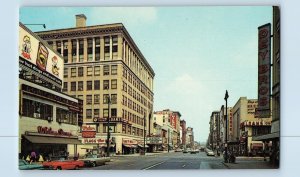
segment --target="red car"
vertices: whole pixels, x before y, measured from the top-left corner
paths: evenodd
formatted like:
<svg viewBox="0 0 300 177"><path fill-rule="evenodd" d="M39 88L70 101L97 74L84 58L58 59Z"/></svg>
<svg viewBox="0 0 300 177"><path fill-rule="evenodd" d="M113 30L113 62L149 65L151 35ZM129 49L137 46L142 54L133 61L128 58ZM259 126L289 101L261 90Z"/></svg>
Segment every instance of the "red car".
<svg viewBox="0 0 300 177"><path fill-rule="evenodd" d="M42 164L45 169L62 170L66 170L71 169L75 170L80 168L84 166L84 162L80 160L66 160L62 159L60 160L49 161L42 163L44 164Z"/></svg>

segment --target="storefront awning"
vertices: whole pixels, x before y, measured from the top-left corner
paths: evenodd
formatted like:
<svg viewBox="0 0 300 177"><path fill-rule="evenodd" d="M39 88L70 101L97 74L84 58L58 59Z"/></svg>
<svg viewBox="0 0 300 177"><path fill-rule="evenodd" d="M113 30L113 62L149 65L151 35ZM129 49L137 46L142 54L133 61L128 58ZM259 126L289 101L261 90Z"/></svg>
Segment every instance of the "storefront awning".
<svg viewBox="0 0 300 177"><path fill-rule="evenodd" d="M24 135L25 138L32 143L41 144L83 144L78 139L72 138L65 138L67 137L62 138L58 137L44 136L36 136Z"/></svg>
<svg viewBox="0 0 300 177"><path fill-rule="evenodd" d="M253 135L252 140L257 141L268 141L274 139L279 138L279 132L274 132L276 133L266 134L267 135L254 136Z"/></svg>
<svg viewBox="0 0 300 177"><path fill-rule="evenodd" d="M101 147L107 147L107 144L102 143L98 145ZM115 144L110 144L109 147L115 147Z"/></svg>
<svg viewBox="0 0 300 177"><path fill-rule="evenodd" d="M144 144L138 144L138 146L143 148L144 146ZM146 143L145 146L146 148L150 148L149 147Z"/></svg>
<svg viewBox="0 0 300 177"><path fill-rule="evenodd" d="M137 148L137 145L129 144L122 144L126 147L131 148Z"/></svg>

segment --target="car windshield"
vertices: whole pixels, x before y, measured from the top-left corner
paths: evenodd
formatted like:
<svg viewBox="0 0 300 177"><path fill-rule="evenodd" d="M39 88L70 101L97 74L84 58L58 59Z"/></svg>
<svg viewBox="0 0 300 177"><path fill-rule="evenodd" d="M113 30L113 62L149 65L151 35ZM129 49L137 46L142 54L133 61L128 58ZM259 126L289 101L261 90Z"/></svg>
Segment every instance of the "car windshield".
<svg viewBox="0 0 300 177"><path fill-rule="evenodd" d="M97 155L95 154L88 154L87 153L86 158L97 158Z"/></svg>

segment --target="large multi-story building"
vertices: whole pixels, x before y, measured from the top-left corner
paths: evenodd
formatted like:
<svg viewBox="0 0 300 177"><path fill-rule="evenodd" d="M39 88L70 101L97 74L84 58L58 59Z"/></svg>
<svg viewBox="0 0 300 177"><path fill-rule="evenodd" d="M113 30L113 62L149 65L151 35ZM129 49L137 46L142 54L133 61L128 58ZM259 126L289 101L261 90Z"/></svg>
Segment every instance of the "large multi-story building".
<svg viewBox="0 0 300 177"><path fill-rule="evenodd" d="M220 145L221 145L220 132L220 112L218 111L213 111L210 118L210 145L213 150L218 149L219 149Z"/></svg>
<svg viewBox="0 0 300 177"><path fill-rule="evenodd" d="M233 122L232 109L231 107L227 107L228 120L227 121L227 128L226 126L226 111L224 105L222 105L220 109L220 132L221 150L224 150L225 146L225 142L226 143L234 141L233 140ZM227 142L226 141L226 127L227 129Z"/></svg>
<svg viewBox="0 0 300 177"><path fill-rule="evenodd" d="M181 114L177 111L172 111L168 109L166 109L166 110L154 112L154 122L162 127L162 131L163 145L166 149L167 148L169 147L171 149L178 148L180 145L180 120Z"/></svg>
<svg viewBox="0 0 300 177"><path fill-rule="evenodd" d="M186 136L187 132L186 127L186 121L184 120L180 120L180 124L182 132L181 130L182 134L181 135L181 148L186 148Z"/></svg>
<svg viewBox="0 0 300 177"><path fill-rule="evenodd" d="M186 140L186 147L189 148L194 148L194 135L193 128L191 127L187 127Z"/></svg>
<svg viewBox="0 0 300 177"><path fill-rule="evenodd" d="M82 144L78 139L79 128L82 123L82 101L65 94L61 92L63 79L63 70L64 68L62 56L51 48L48 44L27 28L21 23L19 23L19 152L20 158L25 157L33 151L37 154L42 155L44 159L50 159L54 157L63 157L67 158L71 156L77 155L77 145Z"/></svg>
<svg viewBox="0 0 300 177"><path fill-rule="evenodd" d="M233 117L233 127L234 131L233 134L234 138L239 146L235 147L232 150L241 155L257 155L263 152L264 145L262 141L256 141L251 138L255 136L268 133L271 131L271 118L255 118L255 110L258 104L257 99L247 99L247 97L241 97L236 103L232 109Z"/></svg>
<svg viewBox="0 0 300 177"><path fill-rule="evenodd" d="M45 40L59 53L63 56L65 68L63 72L64 79L63 88L64 92L75 97L83 100L83 116L84 128L81 135L82 141L85 145L83 149L104 147L102 150L107 151L106 146L108 126L108 116L110 121L109 129L111 133L110 146L112 152L121 153L133 153L143 142L144 133L150 135L150 130L153 129L152 117L153 103L153 82L155 74L152 68L135 43L122 23L88 26L86 26L86 16L82 14L76 16L76 27L38 32L36 33Z"/></svg>

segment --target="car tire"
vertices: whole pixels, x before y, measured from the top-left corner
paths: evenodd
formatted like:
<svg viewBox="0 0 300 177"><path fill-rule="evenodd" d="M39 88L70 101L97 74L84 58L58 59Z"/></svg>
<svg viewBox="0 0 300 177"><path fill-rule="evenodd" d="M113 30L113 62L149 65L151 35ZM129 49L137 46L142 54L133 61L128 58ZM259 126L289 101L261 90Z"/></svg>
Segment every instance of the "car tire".
<svg viewBox="0 0 300 177"><path fill-rule="evenodd" d="M97 167L96 162L92 162L92 167L96 167L96 165Z"/></svg>
<svg viewBox="0 0 300 177"><path fill-rule="evenodd" d="M62 168L61 167L57 167L56 170L62 170Z"/></svg>
<svg viewBox="0 0 300 177"><path fill-rule="evenodd" d="M75 170L78 170L79 168L79 166L77 164L75 167Z"/></svg>

